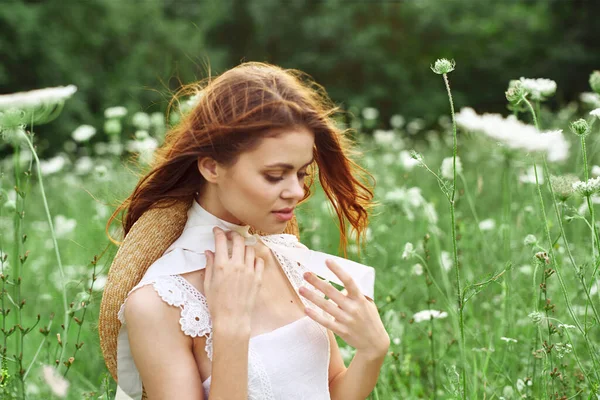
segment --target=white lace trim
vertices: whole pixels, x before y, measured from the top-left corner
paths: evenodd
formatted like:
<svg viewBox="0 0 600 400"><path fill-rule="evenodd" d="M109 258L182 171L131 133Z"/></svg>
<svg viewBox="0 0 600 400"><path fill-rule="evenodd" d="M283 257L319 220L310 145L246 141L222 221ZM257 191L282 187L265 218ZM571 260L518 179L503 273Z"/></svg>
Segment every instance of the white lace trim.
<svg viewBox="0 0 600 400"><path fill-rule="evenodd" d="M271 385L271 382L259 355L249 346L248 362L249 360L248 369L248 400L275 400Z"/></svg>

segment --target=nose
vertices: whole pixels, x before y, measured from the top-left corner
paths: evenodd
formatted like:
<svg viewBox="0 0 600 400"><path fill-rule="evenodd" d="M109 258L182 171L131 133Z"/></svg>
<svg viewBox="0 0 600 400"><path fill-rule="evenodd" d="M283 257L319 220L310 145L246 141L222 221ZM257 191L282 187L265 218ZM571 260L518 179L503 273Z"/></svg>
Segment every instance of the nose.
<svg viewBox="0 0 600 400"><path fill-rule="evenodd" d="M295 179L291 179L290 182L284 190L281 195L282 198L289 199L297 199L298 202L303 198L305 193L304 186L304 180L296 177Z"/></svg>

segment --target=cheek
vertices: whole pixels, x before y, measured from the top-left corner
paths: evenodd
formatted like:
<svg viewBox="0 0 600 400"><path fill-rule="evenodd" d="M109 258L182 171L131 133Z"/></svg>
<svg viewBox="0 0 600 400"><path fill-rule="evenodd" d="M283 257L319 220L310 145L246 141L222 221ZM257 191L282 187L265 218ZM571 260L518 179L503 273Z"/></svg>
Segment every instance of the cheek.
<svg viewBox="0 0 600 400"><path fill-rule="evenodd" d="M237 204L242 204L244 208L253 212L270 212L279 197L279 189L277 184L272 184L267 181L261 176L251 179L231 180L229 187L229 192Z"/></svg>

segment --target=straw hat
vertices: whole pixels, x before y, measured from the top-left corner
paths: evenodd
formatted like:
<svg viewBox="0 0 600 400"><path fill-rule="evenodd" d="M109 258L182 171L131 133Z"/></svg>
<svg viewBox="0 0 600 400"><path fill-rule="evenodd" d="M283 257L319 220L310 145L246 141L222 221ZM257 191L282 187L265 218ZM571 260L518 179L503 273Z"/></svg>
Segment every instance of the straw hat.
<svg viewBox="0 0 600 400"><path fill-rule="evenodd" d="M167 207L155 206L146 211L134 224L122 242L113 261L109 271L101 302L99 316L99 332L100 344L106 365L113 378L117 381L117 337L121 324L117 317L118 312L128 293L141 279L149 268L182 233L187 220L187 213L194 199L187 201L179 200L174 204ZM284 232L300 237L295 215L288 223ZM251 229L252 233L262 233Z"/></svg>

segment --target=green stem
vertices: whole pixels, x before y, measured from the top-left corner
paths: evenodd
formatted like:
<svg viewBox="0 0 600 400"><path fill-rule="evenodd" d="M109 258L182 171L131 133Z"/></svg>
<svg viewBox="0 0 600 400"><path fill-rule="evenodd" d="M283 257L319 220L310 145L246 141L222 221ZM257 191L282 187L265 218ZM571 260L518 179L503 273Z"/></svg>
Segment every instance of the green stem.
<svg viewBox="0 0 600 400"><path fill-rule="evenodd" d="M39 159L31 141L25 132L22 132L25 139L29 147L36 162L36 169L42 198L47 219L50 227L50 231L54 246L55 254L57 260L57 264L61 275L63 298L63 305L65 313L64 316L64 328L65 332L68 332L69 322L69 311L67 302L66 281L58 246L54 228L48 205L47 199L45 193ZM65 334L62 340L61 352L58 365L61 365L68 342L68 334Z"/></svg>

